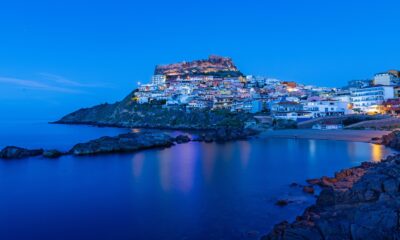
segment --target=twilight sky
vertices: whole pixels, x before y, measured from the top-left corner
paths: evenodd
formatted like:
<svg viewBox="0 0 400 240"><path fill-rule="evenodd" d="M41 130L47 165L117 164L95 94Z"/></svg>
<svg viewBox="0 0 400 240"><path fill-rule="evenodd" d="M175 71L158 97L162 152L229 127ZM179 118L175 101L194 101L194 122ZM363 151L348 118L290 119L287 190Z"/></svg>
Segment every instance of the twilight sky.
<svg viewBox="0 0 400 240"><path fill-rule="evenodd" d="M395 0L366 1L338 0L332 1L310 0L263 0L231 1L225 0L181 1L175 0L119 1L50 0L44 1L15 0L0 2L0 105L1 119L40 119L53 120L77 108L104 102L113 102L127 95L136 85L137 81L148 82L156 64L179 62L185 60L203 59L212 54L232 57L240 70L246 74L263 75L310 84L332 86L343 86L348 80L370 78L374 73L400 67L400 30L400 2Z"/></svg>

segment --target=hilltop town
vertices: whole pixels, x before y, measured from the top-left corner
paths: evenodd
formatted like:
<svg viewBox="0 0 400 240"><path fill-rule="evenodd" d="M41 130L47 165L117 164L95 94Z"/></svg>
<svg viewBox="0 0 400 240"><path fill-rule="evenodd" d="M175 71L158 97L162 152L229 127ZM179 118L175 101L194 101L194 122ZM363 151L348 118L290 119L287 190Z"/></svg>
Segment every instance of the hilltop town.
<svg viewBox="0 0 400 240"><path fill-rule="evenodd" d="M334 129L343 128L344 124L343 117L352 116L350 123L376 119L368 116L387 116L399 112L400 72L393 70L376 74L367 80L350 80L347 86L334 88L308 85L261 76L245 75L241 72L231 59L226 57L210 56L209 59L156 66L151 82L144 84L138 83L138 88L123 100L113 104L104 104L89 108L81 109L62 118L58 123L80 123L129 127L171 128L178 129L213 129L223 126L234 126L245 127L251 125L255 122L263 122L270 126L280 122L285 122L285 127L290 126L295 127L308 124L306 128L327 129ZM314 119L332 119L324 122L307 123Z"/></svg>
<svg viewBox="0 0 400 240"><path fill-rule="evenodd" d="M211 55L209 59L161 66L157 66L151 83L140 85L133 99L140 104L154 103L163 105L166 109L178 106L184 107L189 111L195 109L225 109L233 112L268 113L276 119L285 119L299 122L319 117L336 116L358 113L375 114L392 113L399 110L400 72L393 70L377 74L370 80L351 80L346 87L334 88L305 85L299 83L283 81L273 78L249 75L243 75L233 63L231 59Z"/></svg>

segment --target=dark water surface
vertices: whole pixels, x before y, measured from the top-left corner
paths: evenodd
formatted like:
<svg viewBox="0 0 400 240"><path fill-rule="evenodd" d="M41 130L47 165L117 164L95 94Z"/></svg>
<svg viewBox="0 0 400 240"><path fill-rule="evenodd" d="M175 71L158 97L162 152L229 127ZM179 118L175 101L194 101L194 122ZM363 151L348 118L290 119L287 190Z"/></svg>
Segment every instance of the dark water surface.
<svg viewBox="0 0 400 240"><path fill-rule="evenodd" d="M263 234L269 231L274 224L285 219L292 220L314 201L313 197L303 194L300 189L288 187L291 182L304 183L304 179L329 175L340 169L357 165L363 161L372 160L376 161L393 152L378 145L339 141L280 139L261 140L260 139L222 144L189 143L162 150L149 150L132 154L125 154L90 157L77 157L68 156L55 160L36 158L0 162L0 239L186 239L257 239ZM0 126L0 147L11 144L20 146L68 149L75 143L107 135L116 135L130 130L79 126L51 125L40 123L8 123ZM275 206L275 201L282 198L291 198L294 203L282 208Z"/></svg>

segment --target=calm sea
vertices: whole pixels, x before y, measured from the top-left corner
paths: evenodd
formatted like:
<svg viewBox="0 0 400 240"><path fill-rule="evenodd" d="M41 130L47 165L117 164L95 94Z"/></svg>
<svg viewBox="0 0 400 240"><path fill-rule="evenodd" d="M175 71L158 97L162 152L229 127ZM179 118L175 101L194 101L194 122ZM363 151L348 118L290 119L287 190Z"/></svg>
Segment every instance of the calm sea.
<svg viewBox="0 0 400 240"><path fill-rule="evenodd" d="M376 161L393 152L381 146L355 142L290 139L253 140L221 144L189 143L162 150L149 150L131 154L119 154L90 157L76 157L68 156L55 160L36 158L0 162L0 239L149 239L257 239L271 229L274 224L284 220L292 220L314 201L314 197L302 193L300 189L288 187L293 182L303 183L307 179L331 174L340 169L357 165L361 162L369 160ZM130 131L129 129L103 128L84 126L50 125L42 122L5 122L0 125L0 146L13 145L33 148L40 147L67 150L76 143L107 135L111 136ZM285 207L276 207L275 202L279 199L292 199L293 203Z"/></svg>

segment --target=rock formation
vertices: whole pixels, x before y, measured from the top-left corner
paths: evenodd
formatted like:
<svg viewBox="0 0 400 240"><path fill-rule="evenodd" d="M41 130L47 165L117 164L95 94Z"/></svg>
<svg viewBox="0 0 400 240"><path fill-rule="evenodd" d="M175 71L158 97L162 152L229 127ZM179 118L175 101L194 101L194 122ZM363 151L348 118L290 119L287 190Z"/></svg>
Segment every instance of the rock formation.
<svg viewBox="0 0 400 240"><path fill-rule="evenodd" d="M167 134L158 132L140 132L138 133L132 133L122 134L115 137L102 137L98 139L89 141L90 142L76 144L69 152L75 155L91 155L109 153L118 153L138 151L143 149L156 148L169 147L173 145L175 140L174 138Z"/></svg>
<svg viewBox="0 0 400 240"><path fill-rule="evenodd" d="M400 239L400 228L399 230L400 216L399 212L400 206L400 155L389 157L380 163L373 163L367 162L358 167L348 169L338 172L333 178L325 177L318 179L309 180L308 182L321 186L322 190L317 199L316 204L310 207L300 216L293 223L283 222L275 226L273 230L266 236L261 239L356 239Z"/></svg>

